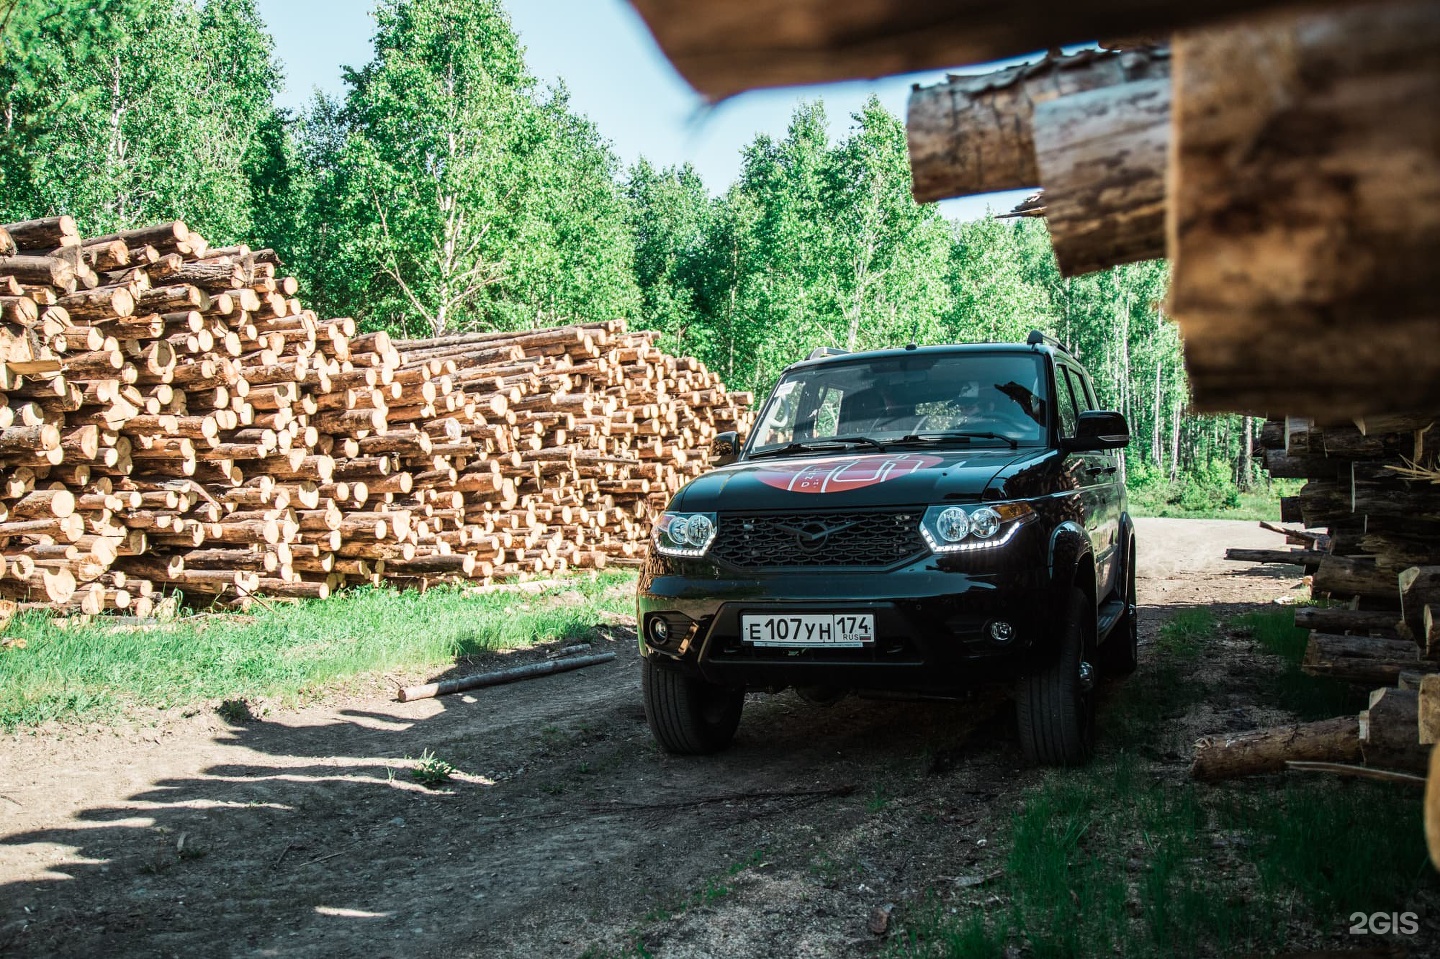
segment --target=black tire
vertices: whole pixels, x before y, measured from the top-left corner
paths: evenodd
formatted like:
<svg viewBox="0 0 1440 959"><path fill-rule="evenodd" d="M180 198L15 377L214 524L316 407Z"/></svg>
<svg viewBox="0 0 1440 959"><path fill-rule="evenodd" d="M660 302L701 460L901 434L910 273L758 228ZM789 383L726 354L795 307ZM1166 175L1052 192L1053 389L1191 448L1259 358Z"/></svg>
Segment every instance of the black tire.
<svg viewBox="0 0 1440 959"><path fill-rule="evenodd" d="M733 690L711 684L645 658L642 667L642 684L645 714L654 738L666 752L682 755L701 755L719 752L730 744L738 727L745 697L744 690Z"/></svg>
<svg viewBox="0 0 1440 959"><path fill-rule="evenodd" d="M1089 673L1089 682L1082 681L1081 671L1093 626L1087 630L1086 617L1094 624L1095 607L1083 590L1072 589L1060 629L1061 633L1058 652L1047 666L1020 679L1016 694L1017 721L1020 741L1026 758L1032 764L1067 767L1084 765L1093 755L1095 706L1093 671Z"/></svg>
<svg viewBox="0 0 1440 959"><path fill-rule="evenodd" d="M1132 675L1138 667L1138 614L1136 596L1136 547L1132 535L1127 557L1125 572L1125 591L1122 597L1125 603L1125 611L1104 644L1100 648L1098 656L1102 672L1107 676L1120 677Z"/></svg>

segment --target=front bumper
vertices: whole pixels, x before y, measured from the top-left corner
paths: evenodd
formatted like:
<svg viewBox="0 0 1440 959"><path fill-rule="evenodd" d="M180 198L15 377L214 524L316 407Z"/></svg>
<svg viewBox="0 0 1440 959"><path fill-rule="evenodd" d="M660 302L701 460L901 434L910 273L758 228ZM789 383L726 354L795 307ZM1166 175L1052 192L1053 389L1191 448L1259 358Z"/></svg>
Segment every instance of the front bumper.
<svg viewBox="0 0 1440 959"><path fill-rule="evenodd" d="M717 684L737 688L777 690L789 686L818 686L863 692L951 696L983 683L1016 677L1053 654L1051 612L1055 605L1051 576L1035 543L1015 542L1000 556L928 556L889 570L795 569L740 573L705 561L678 561L652 555L642 571L637 599L641 652ZM742 640L740 624L742 614L874 613L875 642L861 648L779 648L756 646ZM1002 645L991 638L987 626L996 619L1012 624L1015 637ZM670 636L663 644L651 641L650 621L656 617L665 618Z"/></svg>

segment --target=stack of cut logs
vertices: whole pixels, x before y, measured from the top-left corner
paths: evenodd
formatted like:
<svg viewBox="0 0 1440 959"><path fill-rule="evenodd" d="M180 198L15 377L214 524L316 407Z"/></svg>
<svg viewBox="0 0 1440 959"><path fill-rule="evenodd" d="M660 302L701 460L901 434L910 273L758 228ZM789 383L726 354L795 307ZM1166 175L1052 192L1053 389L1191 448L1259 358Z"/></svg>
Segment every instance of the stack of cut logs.
<svg viewBox="0 0 1440 959"><path fill-rule="evenodd" d="M476 333L394 343L383 331L359 336L349 319L322 320L295 300L296 280L280 275L273 251L215 247L179 222L83 240L68 216L0 226L0 595L24 602L146 614L159 594L182 590L188 601L238 600L255 595L323 598L340 585L386 580L409 586L444 579L486 580L639 562L650 518L680 483L701 471L709 441L719 431L746 428L750 395L730 393L700 362L664 355L650 332L628 332L623 321L506 333Z"/></svg>
<svg viewBox="0 0 1440 959"><path fill-rule="evenodd" d="M1373 688L1369 709L1352 717L1202 741L1193 771L1199 778L1215 778L1281 769L1293 761L1356 763L1378 768L1423 771L1431 745L1440 737L1440 474L1433 467L1440 437L1440 416L1369 417L1342 425L1322 426L1301 417L1266 421L1258 445L1271 476L1307 480L1297 496L1282 499L1282 521L1300 524L1284 532L1294 549L1227 551L1229 560L1300 565L1309 573L1313 597L1329 604L1296 609L1296 625L1311 630L1303 665L1306 672Z"/></svg>

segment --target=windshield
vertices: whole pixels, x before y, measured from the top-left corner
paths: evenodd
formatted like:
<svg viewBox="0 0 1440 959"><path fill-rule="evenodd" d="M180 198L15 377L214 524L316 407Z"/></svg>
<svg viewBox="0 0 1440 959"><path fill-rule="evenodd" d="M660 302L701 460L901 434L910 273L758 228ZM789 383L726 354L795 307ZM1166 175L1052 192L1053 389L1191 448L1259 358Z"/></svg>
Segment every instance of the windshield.
<svg viewBox="0 0 1440 959"><path fill-rule="evenodd" d="M748 452L752 454L795 444L866 440L889 443L945 439L934 434L953 434L954 441L977 445L1031 445L1043 442L1049 407L1043 358L1040 354L918 353L911 355L828 364L795 370L776 385L755 430Z"/></svg>

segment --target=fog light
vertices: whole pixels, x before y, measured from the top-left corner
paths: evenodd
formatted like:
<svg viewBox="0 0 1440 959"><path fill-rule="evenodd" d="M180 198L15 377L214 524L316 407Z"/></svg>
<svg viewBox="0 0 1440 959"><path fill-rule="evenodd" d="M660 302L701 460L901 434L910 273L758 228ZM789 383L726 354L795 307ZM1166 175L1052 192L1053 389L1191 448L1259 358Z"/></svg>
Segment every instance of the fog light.
<svg viewBox="0 0 1440 959"><path fill-rule="evenodd" d="M657 645L665 645L669 640L669 627L667 622L660 616L652 616L649 621L648 626L648 630L649 638Z"/></svg>
<svg viewBox="0 0 1440 959"><path fill-rule="evenodd" d="M1009 622L1001 620L991 620L987 630L991 640L998 644L1003 645L1009 644L1015 637L1015 629Z"/></svg>

